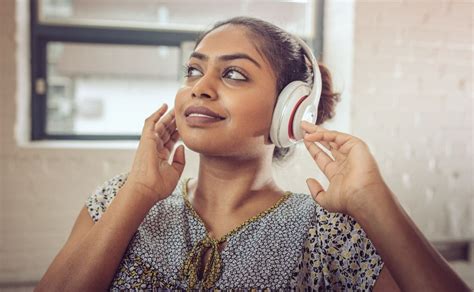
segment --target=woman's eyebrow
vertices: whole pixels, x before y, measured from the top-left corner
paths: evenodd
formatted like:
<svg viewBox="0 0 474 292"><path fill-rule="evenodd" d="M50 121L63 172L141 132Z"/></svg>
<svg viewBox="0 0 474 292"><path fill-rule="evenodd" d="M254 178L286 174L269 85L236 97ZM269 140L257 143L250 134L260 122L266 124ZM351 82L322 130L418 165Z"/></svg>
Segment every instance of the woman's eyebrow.
<svg viewBox="0 0 474 292"><path fill-rule="evenodd" d="M254 59L248 55L243 53L234 53L236 54L224 55L220 56L218 59L225 61L229 61L237 59L246 59L250 61L255 64L258 68L261 68L261 65Z"/></svg>
<svg viewBox="0 0 474 292"><path fill-rule="evenodd" d="M255 64L258 68L261 68L261 65L254 59L248 55L244 53L234 53L236 54L223 55L218 57L219 60L224 61L229 61L237 59L245 59L250 61ZM210 58L206 55L198 52L192 52L192 53L189 58L195 58L206 61Z"/></svg>

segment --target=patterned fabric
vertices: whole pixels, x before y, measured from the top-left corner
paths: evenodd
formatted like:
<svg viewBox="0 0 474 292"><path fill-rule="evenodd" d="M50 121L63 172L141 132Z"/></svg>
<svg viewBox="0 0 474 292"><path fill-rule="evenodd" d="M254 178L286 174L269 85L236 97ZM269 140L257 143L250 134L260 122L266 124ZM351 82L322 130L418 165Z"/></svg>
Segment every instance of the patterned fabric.
<svg viewBox="0 0 474 292"><path fill-rule="evenodd" d="M291 287L310 287L321 291L371 291L383 266L382 259L377 253L374 247L359 224L351 217L335 213L330 213L318 206L317 206L315 219L308 231L308 237L304 244L304 248Z"/></svg>
<svg viewBox="0 0 474 292"><path fill-rule="evenodd" d="M268 214L249 224L228 238L227 242L221 252L222 266L222 273L215 285L216 290L242 289L251 290L282 289L286 290L305 289L318 291L363 290L371 290L383 266L382 260L360 226L350 216L327 212L308 195L292 193L286 200ZM186 256L197 242L205 238L207 233L204 225L185 204L183 194L186 180L181 180L172 194L152 207L132 238L119 266L110 287L111 291L130 289L158 290L165 289L188 289L188 282L179 276ZM99 220L127 178L127 174L121 174L111 179L93 193L86 201L86 206L94 223Z"/></svg>

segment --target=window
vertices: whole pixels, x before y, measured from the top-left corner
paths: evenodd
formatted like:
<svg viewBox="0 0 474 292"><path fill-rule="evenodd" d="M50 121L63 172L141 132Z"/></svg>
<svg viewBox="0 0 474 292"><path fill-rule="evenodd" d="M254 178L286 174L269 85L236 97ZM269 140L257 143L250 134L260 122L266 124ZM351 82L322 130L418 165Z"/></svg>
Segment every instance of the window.
<svg viewBox="0 0 474 292"><path fill-rule="evenodd" d="M194 45L194 41L201 32L217 21L239 15L255 16L272 22L304 38L320 52L321 45L322 1L302 0L258 0L222 1L162 0L31 0L32 98L32 139L68 139L109 140L138 139L144 118L165 101L172 106L175 94L182 81L183 65Z"/></svg>

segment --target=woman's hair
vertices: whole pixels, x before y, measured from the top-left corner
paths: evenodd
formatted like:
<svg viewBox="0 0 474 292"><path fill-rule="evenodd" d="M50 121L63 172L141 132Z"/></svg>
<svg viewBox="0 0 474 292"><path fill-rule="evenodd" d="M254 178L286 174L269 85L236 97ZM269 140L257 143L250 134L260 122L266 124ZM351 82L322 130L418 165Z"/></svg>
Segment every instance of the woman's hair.
<svg viewBox="0 0 474 292"><path fill-rule="evenodd" d="M257 50L264 55L274 72L276 77L276 90L279 94L284 87L293 81L300 80L312 84L312 71L307 64L304 50L292 35L277 26L265 21L259 19L248 17L235 17L217 23L211 28L200 35L196 42L195 49L205 36L214 30L225 25L234 25L244 27L255 42ZM335 115L335 105L340 99L340 94L333 92L332 78L328 69L323 64L318 64L322 78L322 89L318 109L317 125L321 124L330 119ZM293 151L294 145L286 148L275 147L273 154L274 160L281 161L288 156Z"/></svg>

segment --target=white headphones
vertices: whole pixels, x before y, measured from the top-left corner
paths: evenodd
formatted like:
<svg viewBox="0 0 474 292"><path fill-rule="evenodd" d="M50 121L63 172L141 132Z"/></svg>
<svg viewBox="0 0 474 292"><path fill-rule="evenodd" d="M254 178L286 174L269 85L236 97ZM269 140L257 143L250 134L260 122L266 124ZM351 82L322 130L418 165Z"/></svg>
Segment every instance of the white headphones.
<svg viewBox="0 0 474 292"><path fill-rule="evenodd" d="M273 115L270 133L271 141L278 147L288 147L299 142L303 139L304 133L300 126L302 120L307 121L313 124L317 122L318 108L322 87L321 75L317 61L311 50L305 42L298 37L294 36L295 40L300 44L311 63L311 67L313 72L313 83L311 88L306 82L300 81L294 81L285 86L278 96L276 106Z"/></svg>

